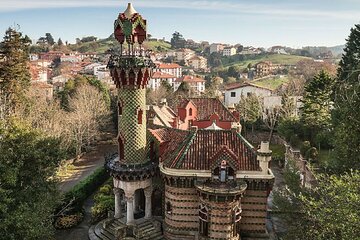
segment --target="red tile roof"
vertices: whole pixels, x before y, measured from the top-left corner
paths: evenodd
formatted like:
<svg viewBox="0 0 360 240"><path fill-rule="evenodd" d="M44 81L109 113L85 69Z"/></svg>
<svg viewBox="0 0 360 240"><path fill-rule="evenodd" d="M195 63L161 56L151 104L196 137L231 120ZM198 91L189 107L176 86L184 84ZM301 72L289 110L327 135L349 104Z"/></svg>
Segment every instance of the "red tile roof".
<svg viewBox="0 0 360 240"><path fill-rule="evenodd" d="M194 104L197 110L197 121L209 120L211 116L215 113L219 116L222 121L238 122L239 121L224 105L219 99L215 98L186 98L188 99L183 99L179 104L179 108L184 108L189 102L190 101Z"/></svg>
<svg viewBox="0 0 360 240"><path fill-rule="evenodd" d="M158 65L157 63L157 68L160 69L170 69L181 68L181 66L175 63L159 63Z"/></svg>
<svg viewBox="0 0 360 240"><path fill-rule="evenodd" d="M166 148L161 154L160 156L165 167L177 169L192 170L212 170L212 167L220 161L226 159L233 168L237 168L233 170L256 171L260 170L259 163L258 163L255 149L237 132L229 130L218 130L216 131L203 129L195 131L188 131L169 128L162 128L164 129L149 130L152 134L161 144L165 144Z"/></svg>
<svg viewBox="0 0 360 240"><path fill-rule="evenodd" d="M237 82L236 83L232 83L226 86L225 85L225 90L230 90L239 88L248 86L252 86L258 88L265 89L270 91L274 91L272 89L265 87L254 84L256 83L247 82L243 83Z"/></svg>
<svg viewBox="0 0 360 240"><path fill-rule="evenodd" d="M154 72L151 78L156 79L165 79L172 78L176 78L176 77L170 74L162 72Z"/></svg>
<svg viewBox="0 0 360 240"><path fill-rule="evenodd" d="M194 76L184 75L183 77L176 79L176 82L187 82L191 83L200 82L205 82L205 80L201 78L196 77Z"/></svg>

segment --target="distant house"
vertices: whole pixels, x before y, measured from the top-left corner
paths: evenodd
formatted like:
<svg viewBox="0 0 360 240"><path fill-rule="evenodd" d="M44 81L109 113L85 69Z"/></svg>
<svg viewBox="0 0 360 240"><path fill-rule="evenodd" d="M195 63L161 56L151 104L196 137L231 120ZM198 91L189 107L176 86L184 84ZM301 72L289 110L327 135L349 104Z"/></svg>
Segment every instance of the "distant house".
<svg viewBox="0 0 360 240"><path fill-rule="evenodd" d="M196 70L205 70L207 67L207 59L201 56L194 56L188 60L188 65Z"/></svg>
<svg viewBox="0 0 360 240"><path fill-rule="evenodd" d="M223 56L232 56L236 54L236 48L232 47L227 47L223 49Z"/></svg>
<svg viewBox="0 0 360 240"><path fill-rule="evenodd" d="M273 72L274 68L272 62L268 61L262 61L255 64L256 73L256 76L259 77L267 76L274 73Z"/></svg>
<svg viewBox="0 0 360 240"><path fill-rule="evenodd" d="M154 72L160 72L167 73L174 76L178 78L182 76L182 68L179 64L173 63L159 63L157 64L156 65L156 69L155 67Z"/></svg>
<svg viewBox="0 0 360 240"><path fill-rule="evenodd" d="M44 53L40 53L39 56L40 59L43 60L53 61L55 59L65 55L66 54L60 51L51 51Z"/></svg>
<svg viewBox="0 0 360 240"><path fill-rule="evenodd" d="M189 84L192 89L197 93L199 94L204 92L205 90L205 83L206 81L204 79L193 76L186 75L182 77L175 80L175 91L178 89L181 84L181 83L185 82Z"/></svg>
<svg viewBox="0 0 360 240"><path fill-rule="evenodd" d="M225 105L227 106L231 106L234 104L238 104L241 98L241 96L246 96L255 95L259 97L264 97L271 96L272 94L272 90L268 88L260 86L257 85L249 82L244 82L246 83L237 83L231 84L225 87Z"/></svg>
<svg viewBox="0 0 360 240"><path fill-rule="evenodd" d="M269 51L269 52L279 54L290 54L288 53L287 53L285 49L287 48L283 46L274 46L270 48Z"/></svg>
<svg viewBox="0 0 360 240"><path fill-rule="evenodd" d="M60 57L60 61L63 62L67 62L76 63L81 61L81 58L79 56L73 55L64 55Z"/></svg>
<svg viewBox="0 0 360 240"><path fill-rule="evenodd" d="M221 44L217 43L214 43L210 45L210 54L214 52L221 52L224 48L225 47Z"/></svg>
<svg viewBox="0 0 360 240"><path fill-rule="evenodd" d="M185 63L196 54L195 53L193 50L184 48L182 49L178 49L180 50L175 51L175 61L180 62L184 61Z"/></svg>
<svg viewBox="0 0 360 240"><path fill-rule="evenodd" d="M68 75L62 74L57 76L56 76L51 79L51 83L53 84L57 83L61 83L65 84L70 78L70 76Z"/></svg>
<svg viewBox="0 0 360 240"><path fill-rule="evenodd" d="M173 75L163 72L157 71L159 72L154 72L154 73L150 79L148 85L148 87L154 90L158 89L160 86L162 81L165 81L169 83L169 86L170 84L175 92L175 82L177 78Z"/></svg>
<svg viewBox="0 0 360 240"><path fill-rule="evenodd" d="M190 127L195 126L200 129L204 129L210 127L214 124L218 127L222 129L230 129L236 126L240 126L239 122L240 120L234 116L232 112L224 106L220 100L216 98L187 98L180 101L177 108L178 120L178 126L177 128L185 130L190 129Z"/></svg>

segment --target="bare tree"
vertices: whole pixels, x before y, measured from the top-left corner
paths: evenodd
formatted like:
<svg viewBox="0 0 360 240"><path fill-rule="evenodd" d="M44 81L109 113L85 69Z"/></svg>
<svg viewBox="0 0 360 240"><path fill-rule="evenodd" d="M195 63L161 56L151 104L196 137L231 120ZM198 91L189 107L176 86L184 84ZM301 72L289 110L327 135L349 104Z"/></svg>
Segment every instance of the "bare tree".
<svg viewBox="0 0 360 240"><path fill-rule="evenodd" d="M67 136L74 142L76 150L76 156L78 157L82 152L83 147L88 146L100 135L100 130L108 124L110 112L107 106L103 96L96 88L89 85L83 85L78 87L74 96L70 97L69 105L70 111L67 116L66 123L67 121Z"/></svg>
<svg viewBox="0 0 360 240"><path fill-rule="evenodd" d="M270 131L269 138L269 143L271 143L272 138L274 129L280 117L281 113L281 108L279 107L274 107L270 108L263 108L262 113L262 119L266 127L268 127Z"/></svg>

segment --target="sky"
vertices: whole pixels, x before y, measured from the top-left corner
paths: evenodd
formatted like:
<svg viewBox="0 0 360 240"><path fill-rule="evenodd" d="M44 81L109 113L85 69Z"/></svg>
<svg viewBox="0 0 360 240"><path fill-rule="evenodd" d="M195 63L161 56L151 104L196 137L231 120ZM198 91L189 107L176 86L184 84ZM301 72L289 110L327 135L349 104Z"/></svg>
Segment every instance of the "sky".
<svg viewBox="0 0 360 240"><path fill-rule="evenodd" d="M304 46L332 46L344 44L352 26L360 23L360 0L222 0L132 0L133 6L148 22L148 32L155 37L170 40L172 33L177 30L187 39L234 44L239 43L246 46L265 47L280 45L297 48ZM108 37L113 31L113 23L119 13L124 11L129 0L125 1L119 0L0 0L0 30L2 35L9 26L18 28L32 39L37 39L49 31L57 41L59 37L64 41L75 42L75 39L87 36L95 36L101 38Z"/></svg>

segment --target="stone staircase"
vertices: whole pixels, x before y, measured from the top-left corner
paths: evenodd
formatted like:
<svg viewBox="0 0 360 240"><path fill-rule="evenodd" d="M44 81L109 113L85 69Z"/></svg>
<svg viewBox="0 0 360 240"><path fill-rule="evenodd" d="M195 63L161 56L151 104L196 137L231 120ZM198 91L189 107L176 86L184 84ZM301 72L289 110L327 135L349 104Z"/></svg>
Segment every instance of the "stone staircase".
<svg viewBox="0 0 360 240"><path fill-rule="evenodd" d="M92 226L89 230L89 239L92 240L153 240L164 240L161 230L161 223L154 219L147 220L143 219L139 219L135 220L135 226L129 227L124 224L124 219L120 220L116 219L106 219ZM125 235L130 237L116 237L116 232L126 233ZM120 235L124 236L123 234Z"/></svg>

